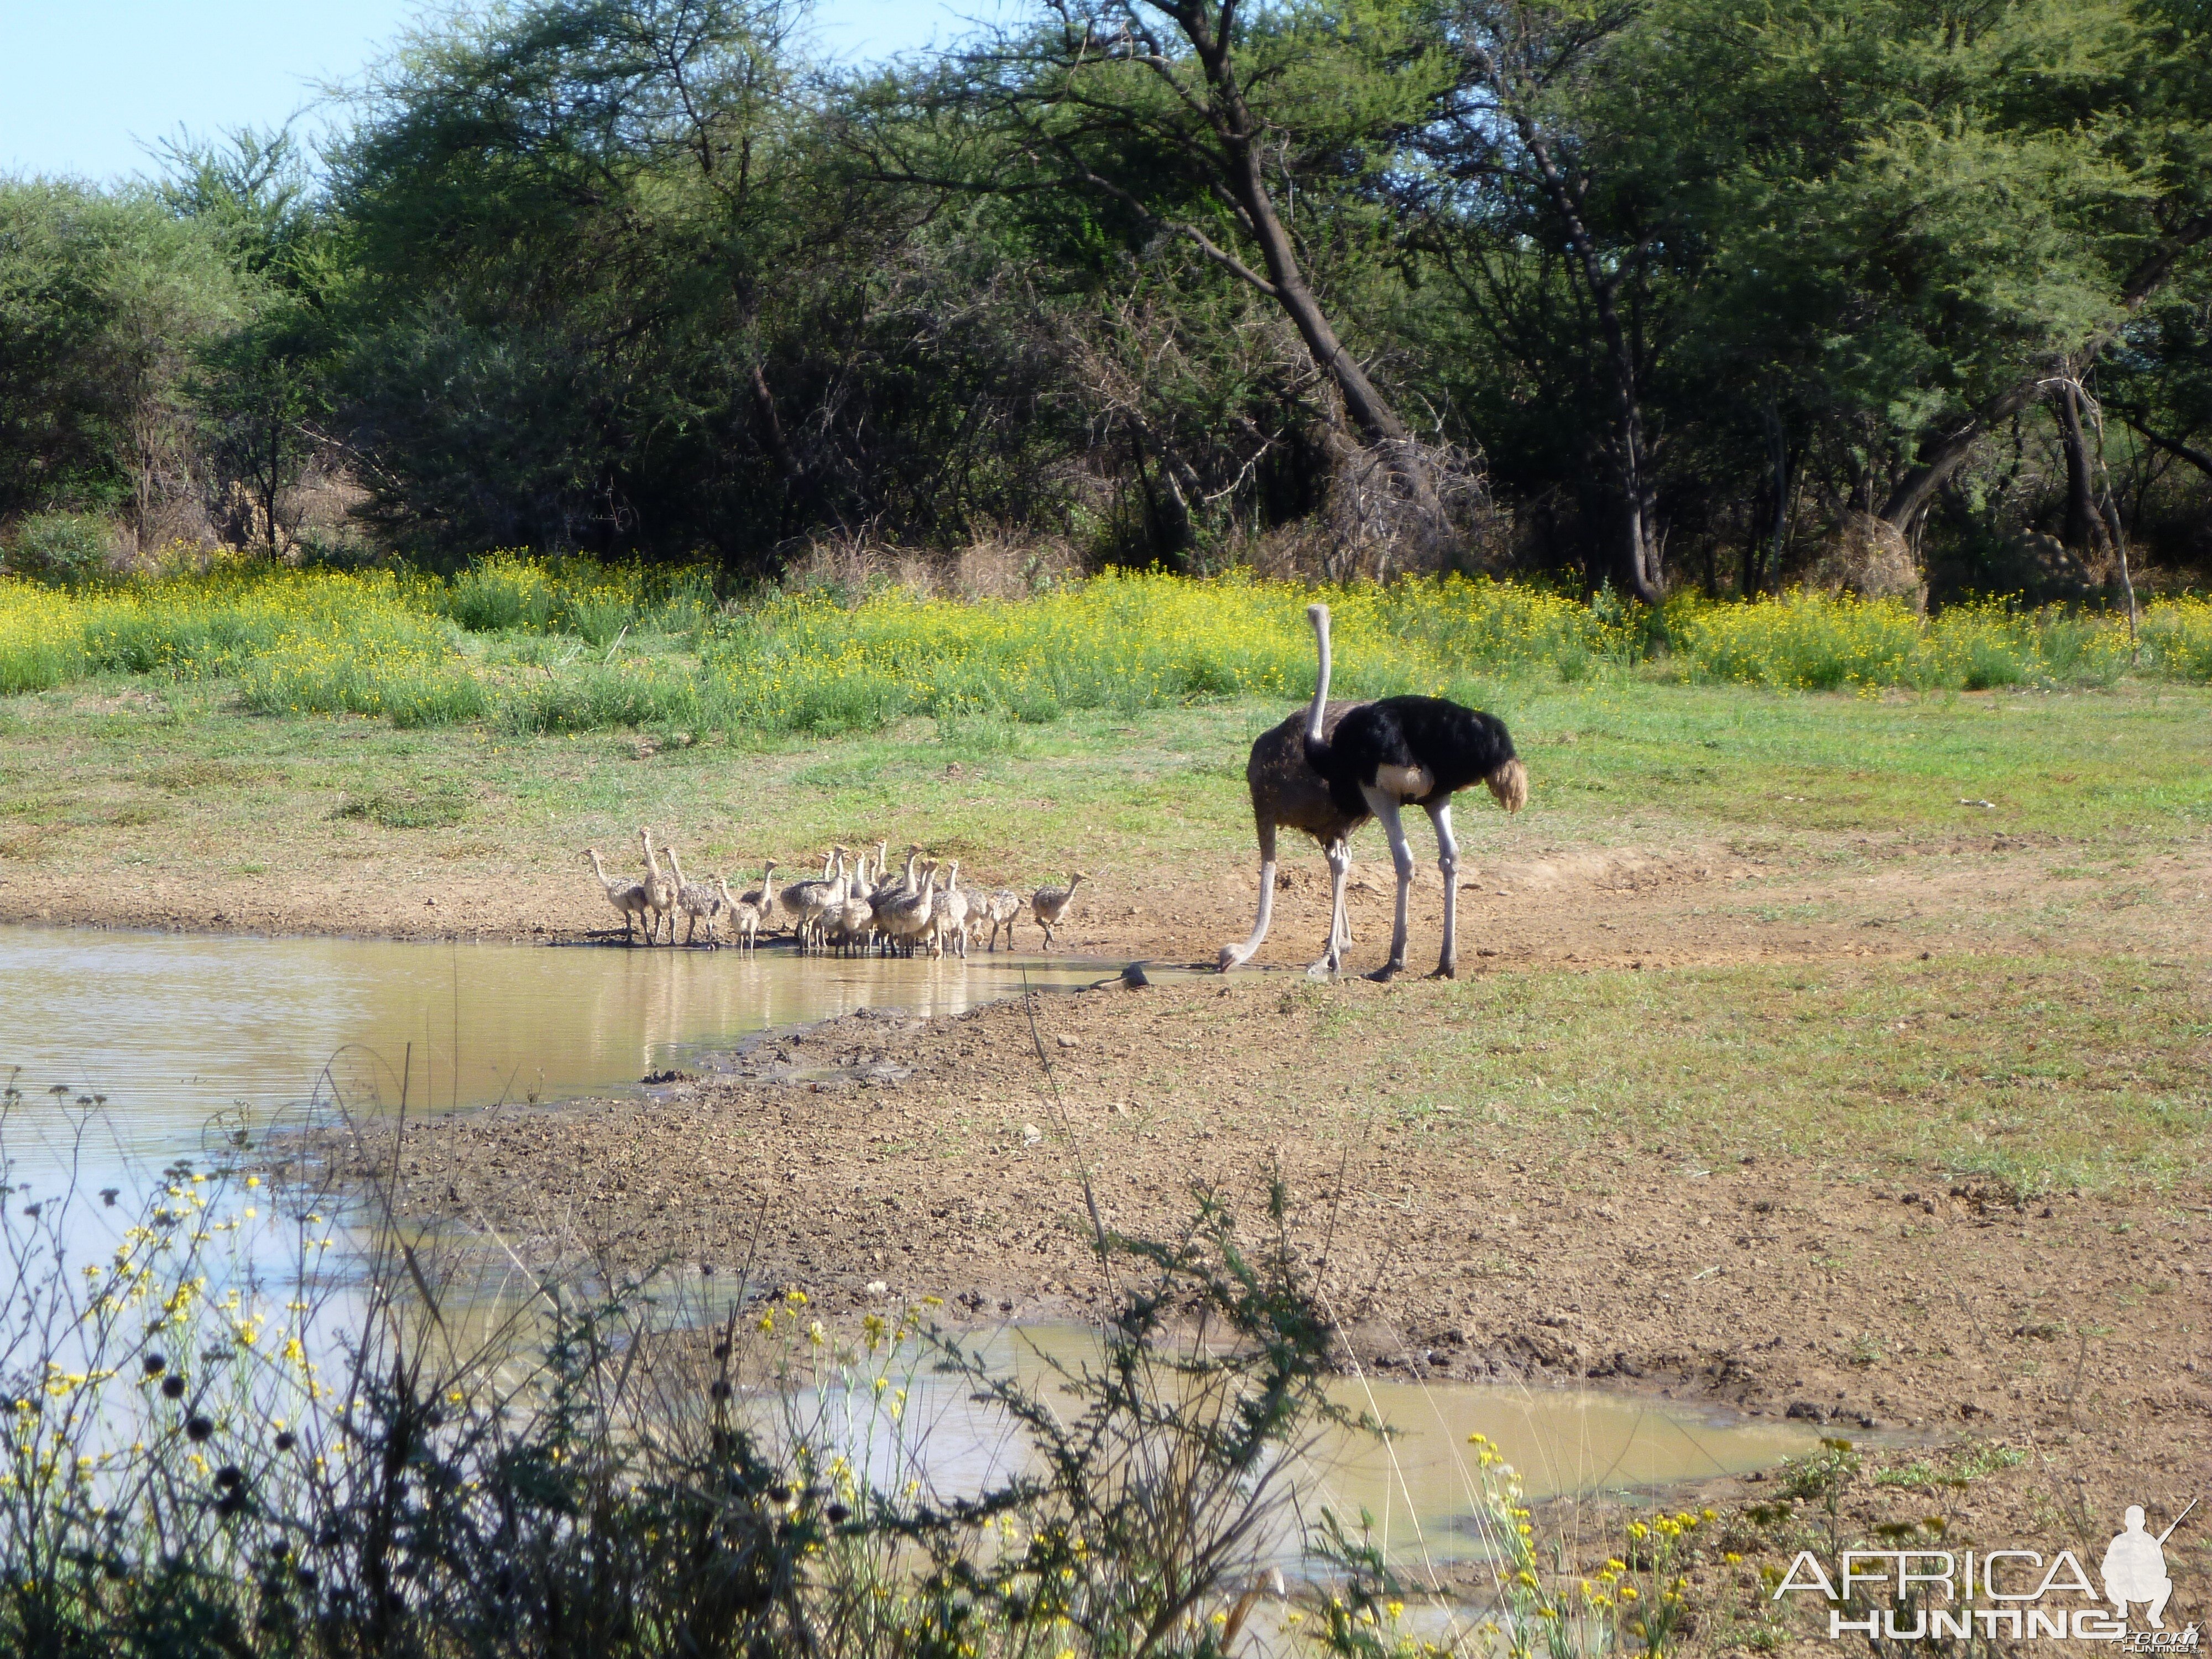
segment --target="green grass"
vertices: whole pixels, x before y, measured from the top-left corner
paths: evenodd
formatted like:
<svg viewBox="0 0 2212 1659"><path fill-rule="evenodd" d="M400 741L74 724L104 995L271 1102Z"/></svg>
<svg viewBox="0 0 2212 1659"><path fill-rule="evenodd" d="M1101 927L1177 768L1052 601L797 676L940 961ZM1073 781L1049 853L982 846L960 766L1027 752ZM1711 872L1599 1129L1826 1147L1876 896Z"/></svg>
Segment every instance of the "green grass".
<svg viewBox="0 0 2212 1659"><path fill-rule="evenodd" d="M2212 1006L2199 964L2085 952L2060 957L1964 957L1583 973L1519 973L1390 987L1289 985L1282 994L1283 1030L1297 1048L1389 1056L1370 1077L1381 1110L1405 1127L1468 1142L1470 1156L1494 1157L1502 1145L1572 1170L1591 1153L1639 1151L1656 1180L1680 1181L1752 1158L1789 1157L1830 1165L1838 1179L1970 1180L2024 1200L2056 1189L2138 1189L2202 1182L2212 1169L2212 1100L2202 1085L2212 1057Z"/></svg>
<svg viewBox="0 0 2212 1659"><path fill-rule="evenodd" d="M63 865L141 854L188 867L198 845L275 842L311 859L353 855L337 812L347 803L415 791L467 794L471 824L499 824L499 864L560 870L580 847L657 823L726 868L810 855L831 841L926 838L947 854L1038 876L1076 860L1096 873L1243 870L1252 855L1243 759L1252 738L1285 713L1285 701L1074 715L1043 726L967 714L830 739L709 738L650 753L615 732L507 734L482 726L398 730L384 720L258 715L215 683L169 687L161 699L133 696L134 678L106 676L81 686L0 701L13 732L0 751L0 856ZM1741 855L1858 860L1864 839L1948 844L1959 836L2029 836L2120 846L2201 834L2212 817L2212 694L2200 688L2132 684L2095 693L1896 696L1881 701L1776 695L1734 688L1495 680L1476 689L1511 724L1531 769L1532 805L1518 819L1469 811L1461 830L1475 860L1535 856L1567 842L1598 847L1723 842ZM445 857L493 856L465 826L404 830ZM129 831L133 813L182 827L154 839ZM1382 856L1371 834L1359 856Z"/></svg>

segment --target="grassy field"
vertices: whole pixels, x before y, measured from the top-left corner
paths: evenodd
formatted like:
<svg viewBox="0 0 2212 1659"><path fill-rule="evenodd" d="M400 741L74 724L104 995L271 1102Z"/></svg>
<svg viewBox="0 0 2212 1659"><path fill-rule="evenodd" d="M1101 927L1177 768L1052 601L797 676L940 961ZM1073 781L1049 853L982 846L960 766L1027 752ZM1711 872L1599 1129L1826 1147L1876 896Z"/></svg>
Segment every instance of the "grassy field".
<svg viewBox="0 0 2212 1659"><path fill-rule="evenodd" d="M1285 1153L1349 1191L1339 1256L1369 1249L1389 1317L1553 1342L1565 1301L1593 1350L1652 1365L1768 1332L1759 1401L1869 1395L1887 1419L1978 1410L1977 1433L2050 1432L2018 1400L2044 1374L2000 1345L2007 1395L1937 1340L1952 1286L2008 1284L2028 1228L2106 1323L2081 1326L2067 1392L2173 1376L2177 1271L2210 1174L2212 689L2186 666L2192 611L2161 613L2146 673L2118 672L2110 624L1974 611L1929 623L1807 600L1662 619L1668 650L1647 655L1652 624L1503 589L1441 621L1405 591L1340 607L1376 678L1348 689L1438 686L1503 714L1530 765L1529 810L1463 815L1469 863L1515 885L1462 901L1468 938L1500 956L1455 982L1241 977L1067 999L1054 1064L1114 1206L1164 1237L1193 1170L1246 1174ZM288 632L304 597L245 578L193 642L137 594L38 600L51 633L106 605L108 641L0 697L0 915L138 925L255 927L422 934L605 926L578 854L650 825L709 870L802 864L830 842L916 841L1008 881L1091 870L1097 948L1200 957L1249 924L1252 839L1242 770L1248 743L1297 702L1309 668L1295 591L1111 584L1022 609L952 611L891 595L854 611L810 598L723 615L702 593L507 570L460 585L311 589L322 633ZM518 1116L486 1165L441 1170L428 1190L450 1194L501 1168L520 1193L515 1236L628 1157L700 1196L622 1220L681 1260L715 1200L766 1214L744 1182L761 1171L834 1169L913 1197L908 1268L948 1295L975 1264L1051 1261L1006 1243L1015 1209L1070 1198L1068 1170L1009 1175L1009 1128L1041 1114L1027 1037L1004 1007L916 1036L912 1084L848 1109L830 1095L656 1105L650 1129L574 1107L552 1127ZM296 1486L251 1410L208 1385L209 1421L242 1473L188 1513L210 1583L244 1583L273 1538L337 1537L386 1498ZM62 1476L59 1405L17 1419L15 1516L58 1538L105 1523ZM872 1277L884 1212L857 1204L801 1215L803 1238ZM135 1556L121 1577L55 1575L48 1602L96 1628L141 1583ZM304 1616L319 1594L297 1571L224 1604L226 1616ZM1909 1286L1930 1327L1884 1331L1869 1285L1930 1266L1942 1284ZM1998 1343L2040 1348L2075 1311L1987 1308ZM164 1437L145 1468L193 1471L189 1407L158 1405ZM637 1509L635 1583L664 1572L667 1514ZM711 1459L648 1473L678 1498L730 1485ZM2092 1463L2098 1502L2144 1492L2138 1471ZM592 1502L633 1479L599 1441ZM572 1565L557 1516L544 1534L547 1583ZM1369 887L1358 942L1372 956L1386 896ZM65 1404L104 1385L63 1370L46 1387ZM108 1382L154 1398L134 1349ZM313 1557L331 1583L355 1569L345 1542ZM2021 1475L2002 1536L2042 1500ZM836 1342L789 1309L793 1343ZM1817 1300L1836 1328L1790 1322ZM1293 853L1310 907L1316 860Z"/></svg>
<svg viewBox="0 0 2212 1659"><path fill-rule="evenodd" d="M686 744L612 732L507 735L481 726L409 730L370 719L264 716L204 683L167 686L148 696L134 679L114 677L0 702L0 856L32 864L87 858L118 866L181 857L265 864L276 844L337 858L381 850L424 858L556 863L586 843L628 836L641 821L681 829L705 856L732 868L810 855L827 842L922 835L948 854L1054 869L1077 857L1165 866L1245 860L1249 831L1242 774L1244 748L1288 706L1243 701L1121 716L1092 711L1036 727L954 718L831 739L705 736ZM1486 851L1547 840L1609 844L1672 836L1717 836L1836 850L1835 837L2006 833L2118 843L2200 834L2212 816L2212 693L2140 682L2094 693L1899 694L1878 700L1623 683L1573 685L1493 679L1479 694L1514 730L1534 780L1531 809L1515 823L1470 813L1465 830Z"/></svg>
<svg viewBox="0 0 2212 1659"><path fill-rule="evenodd" d="M2212 1056L2212 1005L2197 964L2090 951L2061 957L1940 956L1917 960L1559 975L1512 974L1370 999L1302 983L1284 993L1284 1011L1328 1048L1391 1056L1373 1083L1384 1111L1406 1127L1467 1141L1471 1156L1503 1143L1563 1175L1624 1141L1668 1150L1656 1166L1672 1176L1698 1164L1733 1165L1742 1155L1814 1158L1855 1182L1945 1170L2025 1194L2202 1181L2212 1169L2212 1109L2202 1084Z"/></svg>
<svg viewBox="0 0 2212 1659"><path fill-rule="evenodd" d="M883 730L911 715L1035 726L1089 709L1124 714L1242 696L1291 696L1311 674L1304 607L1323 597L1337 610L1340 689L1351 696L1426 691L1466 698L1499 675L1570 684L1620 678L1805 690L2104 685L2135 673L2191 683L2212 679L2212 603L2189 596L2156 601L2144 614L2140 647L2118 617L1984 603L1922 618L1900 604L1796 592L1747 605L1711 605L1686 596L1650 613L1601 593L1586 605L1542 587L1457 578L1326 592L1291 584L1111 574L1018 600L963 603L885 589L865 593L781 592L720 605L705 575L495 558L451 580L403 573L342 574L245 566L67 592L0 582L0 694L49 689L113 672L174 683L224 681L258 712L372 714L407 727L485 721L510 732L631 727L781 733Z"/></svg>

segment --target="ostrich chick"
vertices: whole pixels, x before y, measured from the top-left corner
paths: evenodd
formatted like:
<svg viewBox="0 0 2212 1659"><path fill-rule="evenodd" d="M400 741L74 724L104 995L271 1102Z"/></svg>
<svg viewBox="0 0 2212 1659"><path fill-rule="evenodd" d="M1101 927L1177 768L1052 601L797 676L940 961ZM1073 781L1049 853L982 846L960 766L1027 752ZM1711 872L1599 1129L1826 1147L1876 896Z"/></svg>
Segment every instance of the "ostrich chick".
<svg viewBox="0 0 2212 1659"><path fill-rule="evenodd" d="M1276 877L1278 828L1304 831L1320 843L1332 878L1332 914L1328 948L1308 970L1318 978L1332 972L1351 936L1346 916L1345 890L1350 866L1349 838L1372 817L1362 800L1356 813L1345 811L1305 754L1310 713L1303 709L1258 737L1250 750L1246 770L1261 860L1258 910L1253 932L1244 942L1223 946L1217 965L1223 973L1246 962L1262 946L1269 929ZM1322 713L1324 741L1350 712L1367 706L1359 702L1329 702Z"/></svg>
<svg viewBox="0 0 2212 1659"><path fill-rule="evenodd" d="M1480 781L1510 815L1527 804L1528 778L1504 724L1494 716L1443 699L1415 696L1388 697L1348 711L1331 734L1325 730L1326 700L1331 667L1328 608L1316 603L1307 611L1316 638L1318 676L1304 743L1308 762L1328 781L1338 810L1350 816L1363 806L1381 821L1391 846L1398 881L1390 958L1371 977L1386 981L1404 969L1413 858L1401 819L1401 805L1410 802L1427 811L1436 831L1443 891L1443 937L1435 977L1455 977L1457 850L1450 820L1451 798L1459 791ZM1333 939L1331 957L1341 954Z"/></svg>
<svg viewBox="0 0 2212 1659"><path fill-rule="evenodd" d="M1010 951L1014 947L1014 923L1018 920L1024 901L1019 894L1008 888L994 890L983 903L981 916L990 923L988 950L994 952L999 934L1003 927Z"/></svg>
<svg viewBox="0 0 2212 1659"><path fill-rule="evenodd" d="M1085 872L1072 872L1065 888L1046 888L1038 890L1032 896L1030 905L1033 916L1045 934L1044 948L1048 951L1053 945L1055 929L1064 916L1074 896L1077 885L1088 878Z"/></svg>
<svg viewBox="0 0 2212 1659"><path fill-rule="evenodd" d="M599 849L593 848L586 850L586 855L599 881L607 901L623 918L626 944L634 943L633 930L635 923L647 916L648 907L644 885L624 876L610 876L605 871Z"/></svg>
<svg viewBox="0 0 2212 1659"><path fill-rule="evenodd" d="M960 860L949 860L945 882L931 918L932 955L941 955L945 944L950 941L961 958L966 956L968 920L972 908L969 896L958 890L957 880Z"/></svg>
<svg viewBox="0 0 2212 1659"><path fill-rule="evenodd" d="M734 899L730 895L726 878L718 876L715 883L723 906L730 912L732 925L742 948L747 951L754 949L763 915L754 894Z"/></svg>
<svg viewBox="0 0 2212 1659"><path fill-rule="evenodd" d="M639 832L649 872L643 884L646 899L652 913L648 918L647 945L655 943L659 920L667 919L670 944L673 944L673 918L672 913L676 902L676 885L662 872L651 839L649 829L641 827Z"/></svg>
<svg viewBox="0 0 2212 1659"><path fill-rule="evenodd" d="M672 846L666 848L676 885L676 902L687 916L686 945L690 945L699 921L705 918L709 946L716 945L716 918L724 903L724 896L705 883L690 881L684 877L677 850ZM672 943L672 916L670 933Z"/></svg>

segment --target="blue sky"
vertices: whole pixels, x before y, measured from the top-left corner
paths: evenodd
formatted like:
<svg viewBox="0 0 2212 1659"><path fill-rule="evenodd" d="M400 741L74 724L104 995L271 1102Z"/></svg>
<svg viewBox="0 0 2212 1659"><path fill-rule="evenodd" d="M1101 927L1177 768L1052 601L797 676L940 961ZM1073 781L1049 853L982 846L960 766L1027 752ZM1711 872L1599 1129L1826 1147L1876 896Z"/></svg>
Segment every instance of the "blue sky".
<svg viewBox="0 0 2212 1659"><path fill-rule="evenodd" d="M314 109L321 82L351 80L415 20L451 9L412 0L0 0L0 171L110 179L149 169L144 145L186 125L199 132L246 125L273 126L301 112L310 129L329 118ZM844 58L869 58L915 48L961 32L959 19L988 10L984 0L818 0L812 21L822 50Z"/></svg>

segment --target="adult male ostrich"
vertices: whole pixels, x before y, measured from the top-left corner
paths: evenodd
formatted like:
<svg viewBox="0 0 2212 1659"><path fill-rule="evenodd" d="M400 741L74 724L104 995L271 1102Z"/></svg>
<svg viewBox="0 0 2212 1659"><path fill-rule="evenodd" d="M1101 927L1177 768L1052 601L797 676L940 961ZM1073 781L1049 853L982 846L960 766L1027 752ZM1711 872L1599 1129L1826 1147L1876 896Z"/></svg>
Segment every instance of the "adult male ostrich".
<svg viewBox="0 0 2212 1659"><path fill-rule="evenodd" d="M1435 976L1455 977L1457 851L1450 824L1451 797L1480 780L1510 814L1527 803L1527 777L1505 726L1494 716L1442 699L1414 696L1389 697L1348 710L1330 733L1325 718L1331 667L1328 609L1316 603L1307 611L1317 643L1318 677L1304 744L1309 764L1327 781L1334 803L1347 817L1362 805L1382 822L1390 843L1398 879L1393 939L1389 961L1370 977L1386 981L1405 968L1408 898L1414 862L1399 814L1403 803L1419 805L1427 811L1436 830L1444 891L1443 937ZM1330 967L1341 954L1333 935Z"/></svg>
<svg viewBox="0 0 2212 1659"><path fill-rule="evenodd" d="M1372 816L1362 802L1356 812L1345 812L1332 793L1328 781L1314 769L1304 752L1310 714L1302 709L1261 735L1252 746L1248 761L1247 776L1261 858L1258 910L1254 930L1245 942L1222 946L1217 966L1223 973L1249 960L1264 943L1270 927L1277 859L1276 836L1279 827L1306 832L1320 842L1332 876L1332 915L1328 950L1309 971L1316 975L1333 971L1350 936L1345 919L1345 890L1349 867L1349 837ZM1358 702L1326 702L1322 713L1323 738L1332 734L1347 713L1367 705Z"/></svg>

